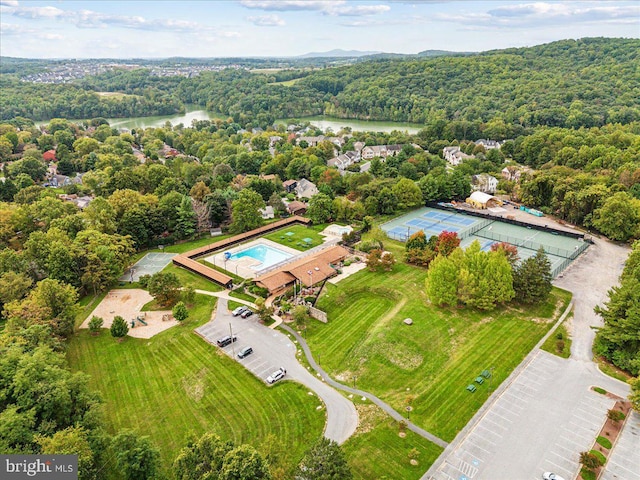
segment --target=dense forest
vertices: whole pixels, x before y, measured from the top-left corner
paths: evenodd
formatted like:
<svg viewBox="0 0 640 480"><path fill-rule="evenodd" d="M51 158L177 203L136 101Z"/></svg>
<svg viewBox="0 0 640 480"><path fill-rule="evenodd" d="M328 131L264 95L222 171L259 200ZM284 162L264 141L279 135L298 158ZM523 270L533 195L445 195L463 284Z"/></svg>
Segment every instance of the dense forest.
<svg viewBox="0 0 640 480"><path fill-rule="evenodd" d="M592 38L576 41L566 40L533 47L491 51L473 55L363 60L349 66L300 71L285 70L279 73L251 73L245 69L202 73L191 78L154 76L143 70L116 70L80 80L71 85L39 87L32 92L13 75L3 79L0 101L2 120L20 116L41 120L59 116L86 118L94 116L121 117L136 115L172 113L185 103L195 103L232 118L243 125L250 123L266 128L276 119L325 114L346 118L416 122L427 125L441 121L467 122L470 130L497 117L506 124L522 127L545 126L572 128L601 126L608 123L629 123L640 119L640 73L637 67L637 53L640 48L640 40ZM136 97L98 98L90 93L95 91L124 93ZM73 103L74 108L66 112L62 106Z"/></svg>

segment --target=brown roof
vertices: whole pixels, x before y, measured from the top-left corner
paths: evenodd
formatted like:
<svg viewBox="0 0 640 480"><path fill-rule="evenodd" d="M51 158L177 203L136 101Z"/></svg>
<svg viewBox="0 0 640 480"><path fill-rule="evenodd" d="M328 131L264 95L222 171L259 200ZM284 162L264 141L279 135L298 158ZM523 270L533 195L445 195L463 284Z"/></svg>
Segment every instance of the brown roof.
<svg viewBox="0 0 640 480"><path fill-rule="evenodd" d="M307 286L323 281L336 273L334 269L329 265L344 259L349 253L346 249L338 245L333 246L321 251L316 255L312 255L286 265L276 270L255 279L255 281L260 283L271 291L275 291L283 286L293 282L295 277L303 284ZM308 271L312 272L311 276Z"/></svg>
<svg viewBox="0 0 640 480"><path fill-rule="evenodd" d="M283 187L287 187L297 183L297 181L295 180L288 180L284 182L283 183Z"/></svg>
<svg viewBox="0 0 640 480"><path fill-rule="evenodd" d="M293 201L288 204L287 209L292 213L302 210L306 211L307 207L308 206L304 203L299 201Z"/></svg>
<svg viewBox="0 0 640 480"><path fill-rule="evenodd" d="M185 268L206 278L225 286L231 285L233 281L232 277L199 263L184 255L178 255L173 258L173 263L178 266Z"/></svg>

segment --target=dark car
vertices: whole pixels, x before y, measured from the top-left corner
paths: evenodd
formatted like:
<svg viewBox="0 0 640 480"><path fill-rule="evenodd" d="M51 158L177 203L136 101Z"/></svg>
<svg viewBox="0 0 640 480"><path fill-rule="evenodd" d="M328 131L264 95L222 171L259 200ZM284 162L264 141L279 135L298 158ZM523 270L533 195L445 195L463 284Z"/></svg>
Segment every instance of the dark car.
<svg viewBox="0 0 640 480"><path fill-rule="evenodd" d="M217 340L217 345L220 347L225 347L229 345L233 342L237 342L237 338L235 335L232 337L228 335L226 336L221 338Z"/></svg>
<svg viewBox="0 0 640 480"><path fill-rule="evenodd" d="M252 347L244 347L244 348L240 350L240 352L236 355L241 359L242 359L254 352L253 351Z"/></svg>
<svg viewBox="0 0 640 480"><path fill-rule="evenodd" d="M254 312L251 310L247 308L247 309L243 311L240 315L243 318L247 318L251 316Z"/></svg>

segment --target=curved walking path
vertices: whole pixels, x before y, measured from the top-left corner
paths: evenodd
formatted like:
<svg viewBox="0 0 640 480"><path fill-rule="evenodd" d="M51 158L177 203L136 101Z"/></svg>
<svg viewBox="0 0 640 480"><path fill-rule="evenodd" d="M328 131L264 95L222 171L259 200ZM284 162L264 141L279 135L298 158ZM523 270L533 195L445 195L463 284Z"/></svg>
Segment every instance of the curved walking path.
<svg viewBox="0 0 640 480"><path fill-rule="evenodd" d="M312 368L316 370L327 384L337 389L369 398L369 399L397 421L403 421L407 424L407 428L421 436L446 449L448 443L436 436L411 422L408 422L406 418L391 407L386 403L371 393L358 389L349 387L334 380L319 366L313 357L309 347L305 340L294 330L286 325L282 325L282 328L293 335L301 346Z"/></svg>

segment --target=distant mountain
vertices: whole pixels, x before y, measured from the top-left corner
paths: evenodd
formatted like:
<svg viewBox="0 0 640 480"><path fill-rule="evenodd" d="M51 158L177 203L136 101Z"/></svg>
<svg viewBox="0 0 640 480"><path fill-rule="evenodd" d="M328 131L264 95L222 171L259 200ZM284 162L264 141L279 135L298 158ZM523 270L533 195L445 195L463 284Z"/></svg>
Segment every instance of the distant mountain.
<svg viewBox="0 0 640 480"><path fill-rule="evenodd" d="M333 58L352 57L358 57L370 55L374 55L384 53L377 51L365 51L349 50L336 49L325 52L312 52L302 55L295 57L296 58L306 58L329 57Z"/></svg>

